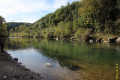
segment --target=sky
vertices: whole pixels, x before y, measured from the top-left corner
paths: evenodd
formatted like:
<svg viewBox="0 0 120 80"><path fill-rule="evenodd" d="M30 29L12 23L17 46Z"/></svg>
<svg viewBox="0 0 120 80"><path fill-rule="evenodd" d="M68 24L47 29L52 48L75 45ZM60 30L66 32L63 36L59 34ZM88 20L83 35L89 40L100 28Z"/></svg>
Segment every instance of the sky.
<svg viewBox="0 0 120 80"><path fill-rule="evenodd" d="M76 0L0 0L0 16L3 16L7 22L27 22L32 23L36 21L42 17L50 13L54 12L54 11L62 6L65 6L68 2L72 3L74 1L78 1Z"/></svg>

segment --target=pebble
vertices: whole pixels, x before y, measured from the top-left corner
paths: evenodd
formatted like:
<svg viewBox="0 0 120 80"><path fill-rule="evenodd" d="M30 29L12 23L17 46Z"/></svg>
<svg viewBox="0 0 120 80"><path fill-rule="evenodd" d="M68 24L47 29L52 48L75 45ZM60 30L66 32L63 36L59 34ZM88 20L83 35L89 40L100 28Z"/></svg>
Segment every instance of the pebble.
<svg viewBox="0 0 120 80"><path fill-rule="evenodd" d="M7 76L3 76L3 79L7 79Z"/></svg>

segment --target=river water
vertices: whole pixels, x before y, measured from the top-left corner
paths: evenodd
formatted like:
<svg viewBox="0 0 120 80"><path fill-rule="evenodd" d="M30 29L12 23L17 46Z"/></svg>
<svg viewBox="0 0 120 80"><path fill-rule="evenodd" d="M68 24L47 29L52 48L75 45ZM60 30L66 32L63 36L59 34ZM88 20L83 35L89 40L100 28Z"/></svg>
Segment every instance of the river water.
<svg viewBox="0 0 120 80"><path fill-rule="evenodd" d="M11 39L7 40L6 44L9 44L5 46L7 50L8 53L14 58L18 58L20 63L21 61L23 66L24 64L26 68L28 68L33 71L39 73L47 80L116 80L118 74L120 77L119 70L117 74L116 67L117 67L116 64L118 64L118 70L119 68L120 70L119 64L120 66L120 44L115 44L97 43L93 43L93 44L81 42L77 42L61 41L46 40L36 39L19 39L15 38L17 39ZM52 66L47 68L46 63L50 63Z"/></svg>

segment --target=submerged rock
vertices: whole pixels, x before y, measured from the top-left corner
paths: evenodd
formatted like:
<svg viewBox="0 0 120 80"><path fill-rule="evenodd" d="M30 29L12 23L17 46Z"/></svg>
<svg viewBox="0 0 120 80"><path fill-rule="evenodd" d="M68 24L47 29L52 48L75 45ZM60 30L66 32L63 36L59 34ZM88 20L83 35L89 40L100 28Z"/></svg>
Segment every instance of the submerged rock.
<svg viewBox="0 0 120 80"><path fill-rule="evenodd" d="M51 67L53 65L50 63L46 63L44 64L48 67Z"/></svg>

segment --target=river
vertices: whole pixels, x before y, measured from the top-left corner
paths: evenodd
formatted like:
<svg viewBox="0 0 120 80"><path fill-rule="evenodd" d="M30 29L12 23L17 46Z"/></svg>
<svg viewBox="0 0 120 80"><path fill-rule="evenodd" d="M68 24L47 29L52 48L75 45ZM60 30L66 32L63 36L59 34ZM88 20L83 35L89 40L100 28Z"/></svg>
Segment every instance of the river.
<svg viewBox="0 0 120 80"><path fill-rule="evenodd" d="M120 66L120 45L115 43L114 44L98 43L94 43L92 44L83 42L79 42L61 41L48 40L36 39L20 39L14 38L6 41L6 44L9 44L5 46L5 47L8 53L14 58L18 58L21 63L27 68L28 68L33 71L39 73L47 80L116 80L117 75L119 75L116 71L117 64L119 69L120 69L119 64ZM50 63L52 66L47 68L46 63Z"/></svg>

